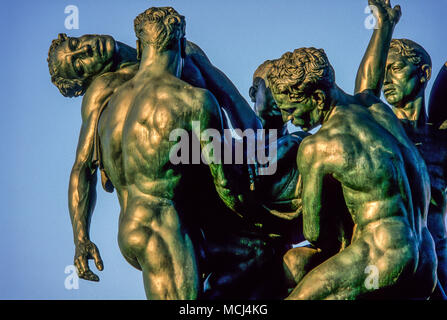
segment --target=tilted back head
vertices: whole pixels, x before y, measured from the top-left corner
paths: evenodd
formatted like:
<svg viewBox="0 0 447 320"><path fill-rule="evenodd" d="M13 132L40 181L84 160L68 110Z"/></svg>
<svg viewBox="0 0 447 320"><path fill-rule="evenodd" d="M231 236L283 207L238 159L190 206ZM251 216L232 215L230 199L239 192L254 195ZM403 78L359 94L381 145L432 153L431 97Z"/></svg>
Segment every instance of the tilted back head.
<svg viewBox="0 0 447 320"><path fill-rule="evenodd" d="M87 78L83 79L70 79L63 77L59 74L59 70L61 62L58 60L57 51L60 45L66 41L68 41L68 36L64 33L59 33L57 39L52 40L49 50L47 60L52 83L57 87L62 95L66 97L76 97L84 94L87 88L91 81L92 80Z"/></svg>

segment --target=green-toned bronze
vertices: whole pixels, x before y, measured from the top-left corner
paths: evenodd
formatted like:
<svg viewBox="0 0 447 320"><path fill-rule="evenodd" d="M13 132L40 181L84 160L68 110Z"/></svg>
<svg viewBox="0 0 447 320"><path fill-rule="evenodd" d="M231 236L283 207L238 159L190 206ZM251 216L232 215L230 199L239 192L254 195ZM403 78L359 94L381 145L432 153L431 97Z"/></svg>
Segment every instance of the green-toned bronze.
<svg viewBox="0 0 447 320"><path fill-rule="evenodd" d="M117 89L100 119L98 128L104 167L117 191L121 206L119 233L119 246L127 261L143 272L146 295L149 299L196 299L200 291L198 260L193 242L199 233L192 223L192 212L185 212L184 206L179 206L179 191L187 188L203 174L198 168L181 168L173 166L169 159L170 150L174 144L169 138L171 132L176 129L184 129L200 141L201 128L213 128L223 132L220 110L216 100L208 91L191 86L179 79L182 71L182 55L185 24L184 18L171 8L151 8L137 16L134 22L137 39L137 52L140 59L139 69L133 78ZM227 185L222 165L210 162L209 166L215 181L216 188L223 201L231 207L236 206L239 198ZM192 121L199 121L200 127L191 126Z"/></svg>
<svg viewBox="0 0 447 320"><path fill-rule="evenodd" d="M283 114L296 125L307 131L321 124L319 132L304 139L299 148L297 161L302 180L303 232L307 240L312 244L312 248L294 248L286 254L285 261L298 284L287 299L352 299L377 297L384 298L427 298L432 292L436 283L436 256L432 238L426 226L426 218L430 194L428 173L425 164L414 145L408 138L391 110L375 96L367 91L351 96L342 91L335 83L334 71L322 49L302 48L285 54L273 64L268 79L274 97ZM372 269L378 273L377 284L368 285L367 278Z"/></svg>
<svg viewBox="0 0 447 320"><path fill-rule="evenodd" d="M440 111L444 108L440 106L446 103L445 95L440 88L445 87L446 83L442 69L434 87L431 102L431 121L427 123L425 96L425 90L432 73L432 65L430 57L423 47L413 41L406 39L391 39L393 29L400 15L400 7L393 10L389 4L381 3L378 17L379 27L374 33L357 75L356 93L368 90L373 93L376 97L380 97L383 81L383 93L388 103L392 106L392 110L399 119L409 137L417 147L426 163L430 177L431 191L431 198L428 215L428 227L435 242L438 261L438 276L441 286L445 288L447 284L447 233L445 223L447 211L447 197L446 193L447 183L447 142L443 130L438 130L445 118ZM435 295L442 295L440 288Z"/></svg>
<svg viewBox="0 0 447 320"><path fill-rule="evenodd" d="M77 268L80 277L87 280L96 281L100 280L89 268L87 260L93 258L98 269L103 270L103 263L96 245L89 238L89 232L90 218L93 211L96 199L96 171L99 164L99 151L97 137L97 127L99 116L116 88L133 76L138 68L135 51L109 36L87 35L77 38L68 37L64 34L59 34L58 38L52 42L49 52L48 62L52 81L59 89L62 94L69 97L81 95L85 93L82 104L82 123L75 162L71 171L69 187L69 209L71 218L76 249L74 262ZM114 189L102 169L101 176L104 188L111 193ZM103 55L111 58L102 59Z"/></svg>
<svg viewBox="0 0 447 320"><path fill-rule="evenodd" d="M436 252L426 223L430 195L429 172L432 194L428 223L441 262L440 244L445 240L445 226L440 223L446 208L444 167L447 151L442 142L443 130L427 130L423 89L430 77L431 67L426 58L413 55L410 41L391 42L393 30L400 17L400 7L392 8L388 0L369 0L379 9L378 24L359 70L356 82L356 95L350 96L336 86L332 67L322 49L302 48L285 54L279 59L263 63L255 72L250 93L258 118L228 78L214 66L198 46L185 40L185 19L172 8L150 8L134 19L138 50L117 41L110 36L90 35L74 38L61 34L51 45L48 60L52 81L66 97L85 95L82 104L82 125L75 162L70 178L69 205L76 248L75 263L81 278L96 281L100 279L89 269L88 260L93 259L99 271L104 267L98 249L90 239L89 229L96 198L96 170L100 168L103 187L110 192L116 189L121 209L118 240L121 251L130 264L142 271L146 294L149 299L261 299L287 297L287 285L294 287L288 299L428 298L436 285ZM273 175L255 176L257 166L219 164L175 165L168 158L175 142L168 139L174 130L182 129L204 149L207 142L200 139L205 129L216 129L221 139L226 128L261 129L260 121L265 129L279 129L277 170ZM320 131L313 136L301 133L288 135L283 124L290 120L307 132L322 123ZM440 92L446 83L440 74L433 96L433 116L445 100ZM385 76L385 95L407 130L406 134L392 112L378 98ZM425 155L436 150L427 163L428 169L407 134ZM291 249L291 244L303 240L302 229L311 246ZM366 283L371 270L378 272L377 286ZM265 274L275 275L266 280Z"/></svg>
<svg viewBox="0 0 447 320"><path fill-rule="evenodd" d="M294 161L301 136L286 136L278 141L278 171L273 175L258 179L255 197L263 200L255 209L242 211L243 218L230 212L218 198L208 169L200 168L179 169L186 177L174 193L175 205L186 218L185 228L193 231L191 236L201 275L200 282L206 277L207 285L202 297L207 298L278 298L284 295L285 286L281 280L284 276L281 256L289 248L291 243L302 240L296 233L299 223L294 185L298 175ZM71 47L74 62L84 64L105 63L100 59L92 60L98 51L96 46L101 39L114 39L109 36L84 36L80 38L71 38L61 34L52 44L49 54L49 65L53 82L61 87L60 83L67 84L60 91L67 96L81 95L85 92L83 103L83 120L77 154L70 180L69 201L76 248L75 263L82 278L95 281L100 279L89 269L88 259L94 259L99 270L103 268L98 248L90 240L89 227L95 201L96 171L97 166L101 167L104 189L113 192L113 185L120 189L118 195L122 209L121 220L129 216L123 209L128 197L119 181L112 184L103 165L106 159L116 159L116 154L109 156L100 151L107 138L97 137L99 116L104 123L111 117L118 121L120 117L107 116L111 113L109 101L119 86L133 77L139 69L136 50L116 41L114 61L126 61L111 68L93 66L91 70L99 70L96 75L89 73L89 78L85 79L80 75L59 70L64 62L57 59L65 55L67 41L72 42ZM221 71L214 67L200 48L187 41L182 78L193 86L210 89L223 107L233 125L243 129L249 128L256 129L261 128L253 112L231 82ZM263 282L257 281L265 272L278 274L278 278ZM127 239L133 233L120 230L120 239ZM199 197L200 207L191 199ZM132 265L141 268L133 259L129 259ZM147 283L148 297L153 297ZM197 181L201 181L201 188L197 188ZM256 212L255 217L245 212ZM123 51L125 47L125 56L120 56ZM107 122L102 128L108 128ZM83 51L82 55L74 54ZM126 245L124 240L119 240Z"/></svg>
<svg viewBox="0 0 447 320"><path fill-rule="evenodd" d="M277 106L275 101L268 86L267 77L268 72L272 64L272 60L267 60L258 67L254 73L252 85L249 90L249 94L251 99L254 104L254 110L260 119L264 129L277 129L280 134L281 135L285 134L286 129L284 126L284 122L282 118L281 112Z"/></svg>

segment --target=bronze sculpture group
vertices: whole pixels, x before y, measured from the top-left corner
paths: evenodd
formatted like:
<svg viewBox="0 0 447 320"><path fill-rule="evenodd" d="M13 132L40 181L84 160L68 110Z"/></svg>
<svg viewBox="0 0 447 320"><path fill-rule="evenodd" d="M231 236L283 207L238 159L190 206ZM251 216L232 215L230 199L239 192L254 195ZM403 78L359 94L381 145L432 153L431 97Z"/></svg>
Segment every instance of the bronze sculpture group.
<svg viewBox="0 0 447 320"><path fill-rule="evenodd" d="M425 89L431 75L431 58L421 46L409 40L392 40L392 33L400 17L400 7L392 8L388 0L370 0L369 4L377 6L377 25L358 72L354 96L336 86L334 71L323 49L301 48L264 63L255 72L249 94L255 106L253 111L230 80L214 66L199 47L185 38L185 18L170 7L150 8L136 17L134 27L137 40L137 50L108 36L88 35L76 38L61 34L51 44L48 61L52 81L65 97L82 96L82 126L69 185L69 208L75 243L75 265L81 278L94 281L100 280L89 268L88 260L93 259L99 271L104 267L98 249L90 239L89 226L96 199L97 172L99 167L103 189L109 192L116 190L120 206L118 241L122 254L131 265L142 271L147 299L444 299L447 285L446 179L447 149L443 108L447 83L447 68L443 68L434 85L427 116L425 112ZM260 174L261 163L250 161L248 146L243 144L243 161L215 161L216 149L210 152L204 134L211 129L215 134L212 143L235 150L246 137L227 136L224 131L234 128L244 130L277 129L277 140L271 135L264 151L270 154L275 149L276 172L266 175ZM171 163L171 154L175 142L170 137L174 130L185 132L192 147L189 158L197 151L206 161L200 164ZM378 271L374 286L365 284L371 267ZM286 125L289 120L303 131L288 133ZM380 100L381 88L392 109ZM298 247L292 245L307 239L309 245ZM312 135L307 132L320 125L320 129Z"/></svg>

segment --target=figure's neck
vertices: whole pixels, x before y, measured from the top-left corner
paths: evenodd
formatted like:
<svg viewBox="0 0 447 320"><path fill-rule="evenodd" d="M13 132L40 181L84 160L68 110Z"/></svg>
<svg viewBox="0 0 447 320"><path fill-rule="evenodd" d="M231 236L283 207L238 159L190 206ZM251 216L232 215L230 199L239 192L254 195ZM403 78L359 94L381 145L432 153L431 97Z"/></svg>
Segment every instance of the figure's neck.
<svg viewBox="0 0 447 320"><path fill-rule="evenodd" d="M130 63L136 63L138 62L136 49L133 48L121 42L117 41L115 41L115 50L117 59L116 64L116 69L120 69L121 67Z"/></svg>
<svg viewBox="0 0 447 320"><path fill-rule="evenodd" d="M179 49L173 49L160 52L151 46L146 46L143 50L140 63L139 70L144 71L150 70L151 74L155 74L168 73L173 75L176 77L180 77L182 71L183 65L183 60Z"/></svg>
<svg viewBox="0 0 447 320"><path fill-rule="evenodd" d="M427 119L425 104L424 90L421 90L416 98L406 103L404 107L394 107L393 110L397 117L401 120L406 120L410 122L416 128L422 127L426 125Z"/></svg>
<svg viewBox="0 0 447 320"><path fill-rule="evenodd" d="M323 113L323 117L322 124L326 122L326 121L330 119L336 106L339 105L345 105L355 103L355 97L352 96L346 93L340 88L336 85L334 85L330 92L330 97L327 97L331 100L330 104Z"/></svg>

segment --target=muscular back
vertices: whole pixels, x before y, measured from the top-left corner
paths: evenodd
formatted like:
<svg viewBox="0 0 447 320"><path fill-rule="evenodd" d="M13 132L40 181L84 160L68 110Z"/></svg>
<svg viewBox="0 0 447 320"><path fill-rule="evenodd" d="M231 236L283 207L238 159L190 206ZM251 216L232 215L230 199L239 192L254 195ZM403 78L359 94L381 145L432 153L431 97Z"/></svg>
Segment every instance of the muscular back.
<svg viewBox="0 0 447 320"><path fill-rule="evenodd" d="M389 217L400 217L407 221L414 231L418 232L420 227L420 219L426 215L429 194L427 173L422 160L393 115L386 108L383 104L374 104L368 108L355 104L345 106L335 107L329 120L325 123L317 134L304 140L302 148L299 152L298 162L301 170L306 170L307 161L299 160L313 157L313 169L321 172L323 176L327 173L340 182L347 208L351 214L354 223L359 231L368 224Z"/></svg>
<svg viewBox="0 0 447 320"><path fill-rule="evenodd" d="M316 134L304 139L298 154L298 167L303 176L303 216L305 238L331 257L308 273L293 291L290 297L302 299L336 299L373 298L377 293L382 297L399 297L426 298L432 293L436 283L436 261L433 240L428 231L425 220L430 193L427 170L417 151L406 136L396 117L383 104L376 102L365 106L359 97L353 97L348 104L338 105L331 110L327 120ZM365 285L365 272L369 266L374 266L380 275L378 286L382 291L370 291ZM345 207L327 201L335 193L334 199L343 199ZM338 243L331 231L338 228L336 237L344 237L339 248L333 246ZM354 227L347 225L350 219ZM341 189L342 197L336 189ZM299 257L300 251L294 254Z"/></svg>
<svg viewBox="0 0 447 320"><path fill-rule="evenodd" d="M191 133L191 121L199 120L204 104L204 96L208 94L205 90L194 88L177 78L171 75L154 76L147 73L138 75L120 88L111 100L105 114L100 123L100 132L101 142L105 158L104 162L107 171L116 187L134 186L136 192L162 198L173 199L173 190L177 187L180 177L180 173L174 170L169 161L169 152L175 142L169 142L169 136L172 130L180 128Z"/></svg>

